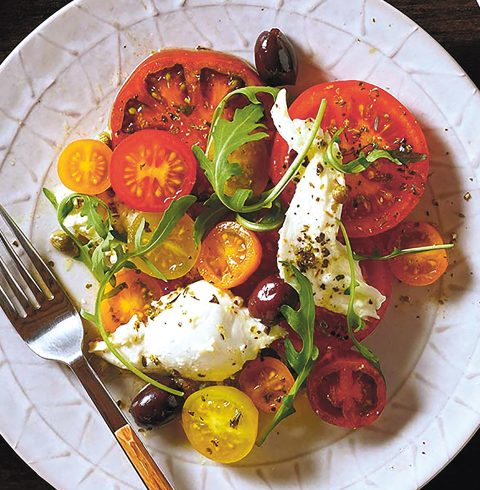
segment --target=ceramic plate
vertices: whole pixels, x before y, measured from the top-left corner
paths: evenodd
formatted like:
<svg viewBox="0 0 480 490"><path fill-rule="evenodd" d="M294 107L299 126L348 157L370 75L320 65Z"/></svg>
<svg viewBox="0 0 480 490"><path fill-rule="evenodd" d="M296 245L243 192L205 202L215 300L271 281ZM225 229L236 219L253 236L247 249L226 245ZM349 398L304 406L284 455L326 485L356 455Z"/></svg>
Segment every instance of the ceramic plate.
<svg viewBox="0 0 480 490"><path fill-rule="evenodd" d="M203 46L231 52L252 61L254 42L259 32L277 25L293 39L301 56L298 90L317 82L336 79L363 79L387 89L412 110L424 129L432 154L430 185L415 215L438 224L446 237L455 233L457 243L447 275L433 287L418 289L398 286L386 318L368 342L380 357L388 384L389 402L381 418L373 426L354 432L324 425L300 402L296 413L271 436L267 444L236 466L221 466L205 460L188 447L177 424L144 435L145 442L178 489L360 489L371 488L412 489L422 486L455 455L477 428L480 418L480 310L479 265L475 260L480 232L480 201L479 184L480 140L477 128L480 100L477 89L450 56L413 22L380 0L251 0L224 2L205 0L80 0L68 5L30 35L6 60L0 70L0 198L42 251L55 265L55 269L78 302L90 302L85 285L91 280L80 265L71 265L49 248L48 233L55 228L53 211L41 195L41 187L55 185L55 162L61 148L72 139L92 136L106 126L108 110L117 89L134 67L153 50L168 46L190 47ZM24 460L57 489L141 489L140 482L82 389L64 367L37 358L25 347L6 320L0 316L0 432ZM110 370L100 372L115 396L127 404L132 390L131 377L112 378Z"/></svg>

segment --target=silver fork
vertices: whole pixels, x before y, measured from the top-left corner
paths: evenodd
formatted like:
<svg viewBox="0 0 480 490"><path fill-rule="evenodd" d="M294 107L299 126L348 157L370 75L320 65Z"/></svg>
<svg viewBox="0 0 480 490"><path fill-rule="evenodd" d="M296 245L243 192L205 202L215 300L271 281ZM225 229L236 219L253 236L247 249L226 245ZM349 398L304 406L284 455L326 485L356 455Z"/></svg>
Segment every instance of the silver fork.
<svg viewBox="0 0 480 490"><path fill-rule="evenodd" d="M0 214L25 252L34 268L31 272L15 250L0 227L0 239L9 256L13 267L8 264L0 254L0 273L10 290L10 295L0 282L0 306L21 337L35 353L43 358L60 362L68 365L80 381L147 488L158 490L173 490L172 486L155 463L133 429L87 361L82 352L83 336L83 328L80 316L64 290L47 265L5 209L0 204ZM26 285L31 294L24 290ZM20 276L25 284L21 284ZM41 280L37 281L36 274Z"/></svg>

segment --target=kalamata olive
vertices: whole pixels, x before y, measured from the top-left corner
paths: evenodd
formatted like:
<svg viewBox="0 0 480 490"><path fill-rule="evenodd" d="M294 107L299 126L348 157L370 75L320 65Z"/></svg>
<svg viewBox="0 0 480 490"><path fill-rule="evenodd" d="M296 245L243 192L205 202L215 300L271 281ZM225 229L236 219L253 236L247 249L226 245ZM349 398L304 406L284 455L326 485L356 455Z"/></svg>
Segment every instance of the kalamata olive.
<svg viewBox="0 0 480 490"><path fill-rule="evenodd" d="M168 393L152 385L148 385L140 391L133 400L129 410L138 426L146 428L151 428L162 425L174 419L181 411L184 399Z"/></svg>
<svg viewBox="0 0 480 490"><path fill-rule="evenodd" d="M266 324L270 324L280 319L280 307L284 304L295 305L297 298L297 294L293 288L286 283L277 275L271 275L259 282L249 298L248 307L250 314L254 317L259 319Z"/></svg>
<svg viewBox="0 0 480 490"><path fill-rule="evenodd" d="M255 62L258 73L264 82L272 86L285 85L294 85L297 79L298 65L294 47L288 38L277 28L272 28L271 30L262 32L258 37L255 44Z"/></svg>

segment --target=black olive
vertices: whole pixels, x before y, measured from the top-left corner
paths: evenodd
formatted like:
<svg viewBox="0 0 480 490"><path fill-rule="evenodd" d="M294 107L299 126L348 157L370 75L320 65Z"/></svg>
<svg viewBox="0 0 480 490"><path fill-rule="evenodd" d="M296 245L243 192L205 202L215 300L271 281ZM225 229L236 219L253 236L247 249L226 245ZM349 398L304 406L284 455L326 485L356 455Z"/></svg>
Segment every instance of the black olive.
<svg viewBox="0 0 480 490"><path fill-rule="evenodd" d="M184 399L164 391L154 386L149 384L138 393L132 402L129 410L138 426L146 428L153 428L164 424L174 419L180 412L184 402ZM171 386L175 386L173 382L165 383L163 379L162 382Z"/></svg>
<svg viewBox="0 0 480 490"><path fill-rule="evenodd" d="M286 283L277 275L271 275L259 282L250 296L248 303L248 307L250 314L254 317L259 319L267 325L274 323L281 318L280 307L284 304L295 305L298 299L297 294L293 288Z"/></svg>
<svg viewBox="0 0 480 490"><path fill-rule="evenodd" d="M262 32L258 37L255 44L255 62L258 73L264 82L272 86L285 85L295 85L298 71L298 63L294 47L288 38L277 28L272 28L271 30Z"/></svg>

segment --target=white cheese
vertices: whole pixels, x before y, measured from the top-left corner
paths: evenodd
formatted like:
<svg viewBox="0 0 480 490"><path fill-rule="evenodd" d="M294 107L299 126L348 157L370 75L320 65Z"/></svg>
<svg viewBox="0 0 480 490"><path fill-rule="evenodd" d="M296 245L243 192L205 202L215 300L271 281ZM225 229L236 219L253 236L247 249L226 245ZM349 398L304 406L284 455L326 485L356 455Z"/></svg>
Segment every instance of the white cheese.
<svg viewBox="0 0 480 490"><path fill-rule="evenodd" d="M321 149L330 136L319 131L307 155L308 163L296 187L295 193L286 214L284 223L279 232L278 265L281 277L285 279L284 261L295 264L306 277L311 281L316 305L337 313L347 314L349 295L345 293L350 283L350 269L346 247L336 239L339 228L337 220L341 218L342 204L334 200L334 195L345 191L345 175L324 163ZM313 122L296 119L292 121L288 114L285 91L281 90L271 111L273 120L278 131L292 149L299 152L309 137ZM358 282L353 310L362 318L370 317L378 318L377 312L385 298L379 291L365 282L359 266L356 262L356 278Z"/></svg>
<svg viewBox="0 0 480 490"><path fill-rule="evenodd" d="M251 317L247 308L243 307L241 298L235 297L230 293L219 289L205 281L199 281L164 296L151 304L155 312L146 322L140 322L135 315L127 324L119 327L110 337L112 344L136 367L145 372L176 372L187 378L208 381L221 381L231 376L241 369L245 362L256 358L260 350L282 336L284 331L279 327L269 329L258 320ZM116 366L124 367L110 351L104 341L90 343L90 352L94 352Z"/></svg>

